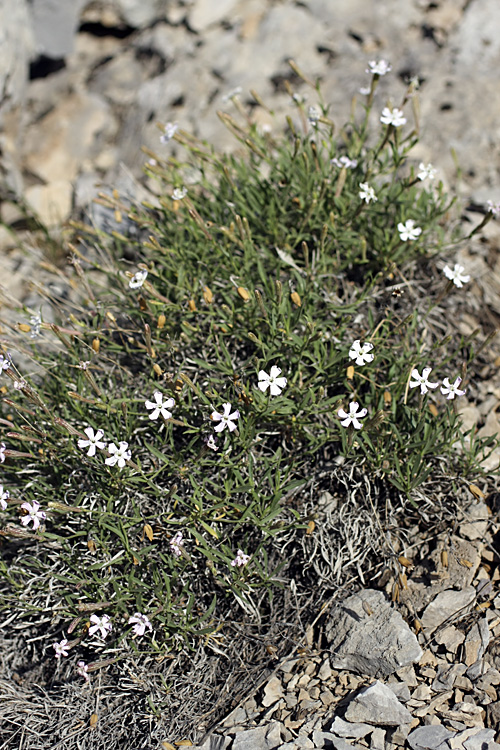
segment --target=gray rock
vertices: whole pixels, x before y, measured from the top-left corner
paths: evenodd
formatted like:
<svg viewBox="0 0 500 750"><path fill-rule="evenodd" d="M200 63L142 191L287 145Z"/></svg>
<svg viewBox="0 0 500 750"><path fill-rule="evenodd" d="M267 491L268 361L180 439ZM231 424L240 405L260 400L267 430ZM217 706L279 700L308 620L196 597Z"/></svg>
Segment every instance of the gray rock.
<svg viewBox="0 0 500 750"><path fill-rule="evenodd" d="M368 589L352 596L335 606L325 627L325 634L330 644L332 667L375 676L386 676L401 668L419 660L423 654L415 636L398 612L391 608L382 592ZM363 605L373 613L368 615Z"/></svg>
<svg viewBox="0 0 500 750"><path fill-rule="evenodd" d="M0 5L0 112L4 112L23 101L28 78L28 68L30 59L34 52L34 39L27 5L25 0L1 0Z"/></svg>
<svg viewBox="0 0 500 750"><path fill-rule="evenodd" d="M353 738L357 739L365 736L369 733L373 731L373 726L363 723L351 723L350 721L346 721L339 717L335 717L334 721L329 728L329 731L340 737L347 738Z"/></svg>
<svg viewBox="0 0 500 750"><path fill-rule="evenodd" d="M500 745L494 741L495 737L495 730L483 728L463 741L463 745L466 750L499 750Z"/></svg>
<svg viewBox="0 0 500 750"><path fill-rule="evenodd" d="M410 700L410 693L408 685L404 682L397 682L393 683L387 683L387 687L389 687L399 700L403 702Z"/></svg>
<svg viewBox="0 0 500 750"><path fill-rule="evenodd" d="M64 58L73 51L75 33L78 27L79 17L86 0L32 0L32 22L36 43L37 53L53 59Z"/></svg>
<svg viewBox="0 0 500 750"><path fill-rule="evenodd" d="M385 750L385 739L386 733L384 729L378 727L372 731L370 742L370 750Z"/></svg>
<svg viewBox="0 0 500 750"><path fill-rule="evenodd" d="M421 623L424 630L427 634L431 633L440 625L455 615L464 614L468 606L474 601L476 594L475 588L470 586L458 591L450 589L441 592L435 598L426 608L421 618Z"/></svg>
<svg viewBox="0 0 500 750"><path fill-rule="evenodd" d="M169 4L169 0L139 0L114 0L114 4L119 11L120 15L127 24L135 28L143 28L151 24L156 21L166 20L167 7Z"/></svg>
<svg viewBox="0 0 500 750"><path fill-rule="evenodd" d="M398 700L390 688L378 681L377 681L357 695L349 704L344 717L351 722L367 722L376 726L398 726L411 723L412 717L410 713Z"/></svg>
<svg viewBox="0 0 500 750"><path fill-rule="evenodd" d="M220 22L229 17L234 10L238 3L238 0L217 0L217 3L212 0L197 0L188 13L188 23L190 28L199 33L211 26Z"/></svg>
<svg viewBox="0 0 500 750"><path fill-rule="evenodd" d="M427 726L420 726L410 733L406 739L412 750L438 750L436 749L446 750L447 747L446 742L453 738L454 734L441 725L431 725Z"/></svg>
<svg viewBox="0 0 500 750"><path fill-rule="evenodd" d="M275 721L271 721L268 725L263 726L237 733L234 738L232 746L232 750L270 750L281 746L281 726L279 722Z"/></svg>

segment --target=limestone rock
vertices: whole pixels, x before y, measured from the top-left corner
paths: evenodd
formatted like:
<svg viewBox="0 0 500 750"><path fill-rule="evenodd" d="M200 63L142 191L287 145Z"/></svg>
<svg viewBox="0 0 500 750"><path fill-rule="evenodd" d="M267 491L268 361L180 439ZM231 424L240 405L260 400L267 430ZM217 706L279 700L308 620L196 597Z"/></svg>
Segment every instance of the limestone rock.
<svg viewBox="0 0 500 750"><path fill-rule="evenodd" d="M36 43L37 53L53 59L60 59L65 57L73 51L74 43L74 38L78 25L80 13L85 3L85 0L42 0L32 0L31 10L33 27Z"/></svg>
<svg viewBox="0 0 500 750"><path fill-rule="evenodd" d="M347 669L358 673L379 676L386 676L401 668L419 660L422 655L422 651L415 636L398 612L391 608L382 592L368 589L350 597L340 604L335 606L325 627L325 635L330 644L332 667L339 669ZM373 613L367 614L366 608Z"/></svg>
<svg viewBox="0 0 500 750"><path fill-rule="evenodd" d="M0 113L20 103L24 98L28 77L28 68L30 59L34 53L34 38L26 0L1 0L0 5Z"/></svg>
<svg viewBox="0 0 500 750"><path fill-rule="evenodd" d="M448 589L439 593L431 603L426 608L421 618L421 624L427 634L431 633L438 627L450 618L456 615L464 614L467 607L474 601L476 594L475 587L469 586L459 591Z"/></svg>
<svg viewBox="0 0 500 750"><path fill-rule="evenodd" d="M437 748L446 748L446 742L453 738L454 734L440 724L436 725L420 726L410 733L406 739L412 750L437 750Z"/></svg>
<svg viewBox="0 0 500 750"><path fill-rule="evenodd" d="M231 15L239 0L218 0L215 2L212 0L198 0L192 7L188 15L188 21L190 28L199 33L211 26L220 22Z"/></svg>
<svg viewBox="0 0 500 750"><path fill-rule="evenodd" d="M383 683L377 681L362 691L349 703L344 717L350 722L357 722L362 723L367 722L376 726L398 726L411 723L412 717L410 713L398 700L392 691Z"/></svg>

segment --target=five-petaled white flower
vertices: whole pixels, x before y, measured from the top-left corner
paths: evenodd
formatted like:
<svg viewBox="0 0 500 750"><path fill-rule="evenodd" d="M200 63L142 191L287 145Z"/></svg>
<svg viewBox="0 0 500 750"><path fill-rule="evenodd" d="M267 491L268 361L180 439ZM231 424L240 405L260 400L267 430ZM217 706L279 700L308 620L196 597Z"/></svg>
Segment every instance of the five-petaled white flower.
<svg viewBox="0 0 500 750"><path fill-rule="evenodd" d="M183 536L181 531L178 531L169 541L170 548L175 557L180 557L182 553L183 541Z"/></svg>
<svg viewBox="0 0 500 750"><path fill-rule="evenodd" d="M0 506L3 510L7 509L8 505L7 500L9 499L10 495L8 490L4 490L4 488L2 484L0 484Z"/></svg>
<svg viewBox="0 0 500 750"><path fill-rule="evenodd" d="M164 132L160 137L160 142L164 144L168 143L174 136L178 129L178 124L169 122L165 125Z"/></svg>
<svg viewBox="0 0 500 750"><path fill-rule="evenodd" d="M136 612L134 615L129 617L128 624L134 624L133 631L137 636L143 636L147 628L152 631L152 625L150 621L146 615Z"/></svg>
<svg viewBox="0 0 500 750"><path fill-rule="evenodd" d="M134 289L141 288L144 283L148 275L148 270L138 270L129 281L129 288Z"/></svg>
<svg viewBox="0 0 500 750"><path fill-rule="evenodd" d="M62 639L58 644L57 642L53 644L53 648L55 652L55 658L59 660L61 656L68 656L68 652L67 648L68 644L68 639Z"/></svg>
<svg viewBox="0 0 500 750"><path fill-rule="evenodd" d="M10 368L11 366L11 362L9 358L4 356L5 355L0 355L0 373Z"/></svg>
<svg viewBox="0 0 500 750"><path fill-rule="evenodd" d="M401 241L415 240L421 234L422 230L421 228L415 226L415 220L409 219L404 223L400 222L397 226Z"/></svg>
<svg viewBox="0 0 500 750"><path fill-rule="evenodd" d="M167 409L173 408L175 404L174 398L169 398L165 401L163 401L164 396L160 391L156 390L153 394L154 402L147 400L145 403L146 408L153 411L148 415L151 420L157 420L161 413L162 418L166 420L170 419L172 417L172 413Z"/></svg>
<svg viewBox="0 0 500 750"><path fill-rule="evenodd" d="M31 522L33 522L33 530L38 529L40 525L40 521L46 519L46 513L39 510L40 504L34 499L32 504L25 502L21 504L21 508L27 511L27 514L21 518L21 523L26 526Z"/></svg>
<svg viewBox="0 0 500 750"><path fill-rule="evenodd" d="M457 396L461 396L465 394L465 390L460 390L459 387L462 381L462 377L457 377L454 383L450 384L449 378L444 378L443 383L440 389L442 394L446 396L448 400L453 399Z"/></svg>
<svg viewBox="0 0 500 750"><path fill-rule="evenodd" d="M258 374L259 381L258 384L258 388L263 392L265 392L269 386L271 396L280 395L283 389L286 387L287 381L286 377L280 377L281 369L275 365L273 365L269 374L262 370Z"/></svg>
<svg viewBox="0 0 500 750"><path fill-rule="evenodd" d="M232 408L230 403L223 403L223 412L222 414L214 410L211 415L211 420L220 422L213 428L217 432L221 432L227 427L231 433L237 426L235 422L240 416L238 409L231 413Z"/></svg>
<svg viewBox="0 0 500 750"><path fill-rule="evenodd" d="M390 109L389 107L385 107L382 112L380 120L383 124L390 125L397 128L405 124L407 120L404 116L403 111L397 108Z"/></svg>
<svg viewBox="0 0 500 750"><path fill-rule="evenodd" d="M80 676L84 677L85 681L89 681L88 669L88 665L82 660L80 660L77 664L77 672Z"/></svg>
<svg viewBox="0 0 500 750"><path fill-rule="evenodd" d="M358 420L362 418L368 413L366 408L359 409L359 402L354 401L349 404L349 413L347 413L342 409L337 410L337 414L341 419L341 425L344 427L348 427L352 424L355 429L359 430L364 425Z"/></svg>
<svg viewBox="0 0 500 750"><path fill-rule="evenodd" d="M356 159L350 159L347 155L343 155L339 157L335 157L330 160L330 163L339 168L343 168L344 167L348 169L352 169L356 168L358 163Z"/></svg>
<svg viewBox="0 0 500 750"><path fill-rule="evenodd" d="M370 353L373 348L373 343L367 342L361 345L360 340L355 340L352 345L349 354L350 359L355 360L356 364L360 366L373 361L374 355Z"/></svg>
<svg viewBox="0 0 500 750"><path fill-rule="evenodd" d="M0 463L4 463L5 461L5 456L6 446L4 442L0 443Z"/></svg>
<svg viewBox="0 0 500 750"><path fill-rule="evenodd" d="M497 216L500 212L500 202L496 202L496 203L490 200L487 201L488 210L495 216Z"/></svg>
<svg viewBox="0 0 500 750"><path fill-rule="evenodd" d="M126 462L131 459L131 452L128 448L128 442L120 441L118 446L113 442L108 445L108 451L111 455L105 459L105 464L112 466L117 465L121 469L125 466Z"/></svg>
<svg viewBox="0 0 500 750"><path fill-rule="evenodd" d="M360 183L359 186L360 190L358 194L361 199L365 201L367 204L371 201L375 202L378 200L374 190L368 183Z"/></svg>
<svg viewBox="0 0 500 750"><path fill-rule="evenodd" d="M470 275L464 275L463 272L465 270L464 267L459 264L455 264L453 270L447 265L443 268L443 272L447 278L453 282L458 288L462 288L464 284L470 282Z"/></svg>
<svg viewBox="0 0 500 750"><path fill-rule="evenodd" d="M419 171L417 175L419 180L424 181L425 179L434 180L437 173L437 171L431 163L425 164L422 161L419 165Z"/></svg>
<svg viewBox="0 0 500 750"><path fill-rule="evenodd" d="M411 377L415 379L409 381L409 387L412 388L420 387L422 395L423 394L427 393L429 389L434 389L438 387L439 383L432 383L427 379L432 369L431 367L427 367L423 369L421 376L417 369L412 369Z"/></svg>
<svg viewBox="0 0 500 750"><path fill-rule="evenodd" d="M90 622L93 623L89 628L88 632L90 636L95 635L93 634L100 630L100 637L103 639L112 631L113 627L110 620L109 616L105 614L100 617L94 614L90 616Z"/></svg>
<svg viewBox="0 0 500 750"><path fill-rule="evenodd" d="M87 455L91 457L95 455L97 447L101 450L105 448L105 444L102 440L104 433L103 429L98 429L95 433L92 427L87 427L84 431L87 436L88 440L82 439L78 439L78 447L83 448L88 448Z"/></svg>
<svg viewBox="0 0 500 750"><path fill-rule="evenodd" d="M378 61L368 61L368 68L364 71L367 73L380 76L383 76L390 72L392 68L391 64L385 60Z"/></svg>
<svg viewBox="0 0 500 750"><path fill-rule="evenodd" d="M233 567L241 567L247 564L250 560L250 556L244 553L242 550L238 549L235 559L231 561L230 565Z"/></svg>
<svg viewBox="0 0 500 750"><path fill-rule="evenodd" d="M183 188L178 188L174 189L172 195L172 199L176 201L180 201L184 199L187 194L188 191L186 187L181 187Z"/></svg>

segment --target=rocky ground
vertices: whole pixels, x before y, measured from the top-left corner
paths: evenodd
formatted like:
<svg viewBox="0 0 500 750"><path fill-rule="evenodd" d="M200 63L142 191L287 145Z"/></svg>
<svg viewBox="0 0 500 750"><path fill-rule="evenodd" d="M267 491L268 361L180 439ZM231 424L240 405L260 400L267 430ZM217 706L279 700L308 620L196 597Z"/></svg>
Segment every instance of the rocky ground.
<svg viewBox="0 0 500 750"><path fill-rule="evenodd" d="M381 80L376 96L381 109L389 99L398 106L412 77L419 80L421 142L415 157L434 163L446 185L453 186L463 204L464 220L478 221L488 199L500 201L500 93L497 73L500 60L500 5L494 0L177 0L51 1L0 0L0 124L0 217L1 283L5 300L11 297L27 305L27 316L38 311L41 303L31 287L38 257L24 255L11 231L27 229L20 198L57 236L71 215L82 212L96 216L91 202L98 192L115 189L133 198L144 196L142 145L161 154L172 153L175 144L160 144L158 123L174 122L225 150L233 144L216 110L233 111L229 96L238 89L241 103L252 103L251 116L260 126L281 129L285 115L292 114L286 81L315 105L315 97L295 75L286 61L291 57L309 78L319 78L334 121L341 124L348 118L352 99L367 82L366 61L385 57L393 64L393 73ZM493 750L500 739L500 686L497 499L494 477L477 488L465 489L464 514L430 540L419 537L385 583L377 578L377 592L366 582L360 594L304 625L301 641L281 660L264 670L249 694L225 695L226 716L206 710L208 720L199 723L196 739L206 749L315 748L393 750L397 747ZM500 322L499 224L491 221L482 240L476 239L457 256L475 281L467 305L455 296L455 314L459 333L468 334L480 324L491 330ZM15 728L3 747L53 748L42 726L24 723L21 704L32 705L33 723L42 704L6 658L0 690ZM499 432L499 345L492 345L478 397L464 406L465 426L480 425L481 436ZM86 714L75 730L82 747L103 747ZM171 736L147 735L133 747L175 747ZM58 696L45 694L46 717L57 712ZM39 259L46 258L47 247L30 235ZM249 89L253 89L276 115L257 103ZM495 453L487 464L492 471L499 463ZM93 702L82 694L79 698L87 707Z"/></svg>

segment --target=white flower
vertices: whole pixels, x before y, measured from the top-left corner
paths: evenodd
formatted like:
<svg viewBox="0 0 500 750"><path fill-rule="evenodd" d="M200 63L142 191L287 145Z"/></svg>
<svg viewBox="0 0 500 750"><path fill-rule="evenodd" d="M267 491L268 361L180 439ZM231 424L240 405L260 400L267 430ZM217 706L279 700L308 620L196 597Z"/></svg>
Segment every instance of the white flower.
<svg viewBox="0 0 500 750"><path fill-rule="evenodd" d="M178 531L169 541L170 548L175 557L180 557L182 553L183 541L183 536L181 531Z"/></svg>
<svg viewBox="0 0 500 750"><path fill-rule="evenodd" d="M263 392L265 392L269 386L271 396L280 395L282 391L286 386L288 380L284 377L280 377L281 370L278 366L272 365L269 376L264 370L259 371L258 376L259 380L258 385L259 389Z"/></svg>
<svg viewBox="0 0 500 750"><path fill-rule="evenodd" d="M359 194L359 198L363 199L367 204L371 201L375 202L378 200L375 193L374 189L367 183L360 183L359 185L360 189Z"/></svg>
<svg viewBox="0 0 500 750"><path fill-rule="evenodd" d="M368 61L368 68L364 71L367 73L380 76L383 76L390 72L392 68L391 64L385 60L378 61Z"/></svg>
<svg viewBox="0 0 500 750"><path fill-rule="evenodd" d="M174 136L178 129L178 124L169 122L165 125L164 132L160 137L160 143L164 144L168 143Z"/></svg>
<svg viewBox="0 0 500 750"><path fill-rule="evenodd" d="M397 108L390 109L389 107L385 107L382 112L380 119L383 124L390 125L397 128L405 124L407 120L404 116L403 111Z"/></svg>
<svg viewBox="0 0 500 750"><path fill-rule="evenodd" d="M443 272L447 278L453 282L458 288L462 288L464 284L470 282L470 275L464 275L463 272L465 270L464 267L459 264L455 264L453 270L447 265L443 268Z"/></svg>
<svg viewBox="0 0 500 750"><path fill-rule="evenodd" d="M0 443L0 463L4 463L5 461L5 453L6 447L4 442Z"/></svg>
<svg viewBox="0 0 500 750"><path fill-rule="evenodd" d="M31 522L33 522L33 530L38 529L40 525L40 521L46 519L46 515L45 512L39 510L40 504L34 499L32 504L25 502L21 504L21 508L27 511L27 514L21 518L21 522L25 527Z"/></svg>
<svg viewBox="0 0 500 750"><path fill-rule="evenodd" d="M240 416L239 410L236 410L232 413L230 413L232 408L230 403L223 403L223 414L216 411L212 412L211 419L220 423L214 427L216 432L221 432L227 427L231 433L237 426L235 422Z"/></svg>
<svg viewBox="0 0 500 750"><path fill-rule="evenodd" d="M64 639L58 643L54 643L52 647L54 648L55 654L55 658L59 660L61 656L68 656L67 646L68 646L68 639Z"/></svg>
<svg viewBox="0 0 500 750"><path fill-rule="evenodd" d="M419 180L424 181L425 179L434 180L437 173L437 171L430 162L426 166L422 161L419 165L419 171L417 176Z"/></svg>
<svg viewBox="0 0 500 750"><path fill-rule="evenodd" d="M183 188L175 188L172 194L172 199L176 201L179 201L184 199L187 194L188 191L186 187L181 187Z"/></svg>
<svg viewBox="0 0 500 750"><path fill-rule="evenodd" d="M152 625L147 616L138 612L136 612L133 616L129 617L128 624L134 624L133 630L136 635L140 636L144 635L146 628L152 631Z"/></svg>
<svg viewBox="0 0 500 750"><path fill-rule="evenodd" d="M87 360L85 361L80 361L78 365L77 364L77 368L82 370L85 371L88 369L91 363L91 362Z"/></svg>
<svg viewBox="0 0 500 750"><path fill-rule="evenodd" d="M250 556L245 554L242 550L238 549L235 559L231 561L230 565L234 567L241 567L247 564L250 560Z"/></svg>
<svg viewBox="0 0 500 750"><path fill-rule="evenodd" d="M7 509L8 506L7 501L9 499L10 495L8 490L4 490L3 486L4 485L0 484L0 506L3 510Z"/></svg>
<svg viewBox="0 0 500 750"><path fill-rule="evenodd" d="M207 448L208 448L214 451L218 451L219 447L217 444L217 438L215 438L211 433L210 435L205 437L204 441L206 444Z"/></svg>
<svg viewBox="0 0 500 750"><path fill-rule="evenodd" d="M105 443L101 440L105 432L101 428L94 432L93 428L89 427L84 430L84 431L87 436L88 440L82 439L78 439L78 447L83 448L88 448L87 455L91 457L95 455L97 447L101 450L105 448Z"/></svg>
<svg viewBox="0 0 500 750"><path fill-rule="evenodd" d="M23 379L22 379L18 381L17 380L13 382L13 387L17 390L23 390L27 385L26 381Z"/></svg>
<svg viewBox="0 0 500 750"><path fill-rule="evenodd" d="M0 355L0 375L4 370L8 370L11 366L11 362L8 356L6 358L4 355Z"/></svg>
<svg viewBox="0 0 500 750"><path fill-rule="evenodd" d="M496 203L488 199L487 203L489 212L490 212L495 216L499 214L500 214L500 202Z"/></svg>
<svg viewBox="0 0 500 750"><path fill-rule="evenodd" d="M438 387L439 383L433 383L429 382L428 377L432 369L433 368L427 367L422 370L422 375L420 375L417 369L414 369L411 374L411 377L415 379L409 381L409 387L411 388L420 387L422 395L423 394L427 393L429 389L434 389Z"/></svg>
<svg viewBox="0 0 500 750"><path fill-rule="evenodd" d="M81 676L87 681L89 681L88 669L88 665L82 660L80 660L77 664L77 673Z"/></svg>
<svg viewBox="0 0 500 750"><path fill-rule="evenodd" d="M167 420L172 417L172 413L167 410L175 406L175 402L173 398L169 398L164 402L163 400L164 396L160 391L156 390L153 395L154 402L148 400L144 403L147 409L152 409L153 411L148 415L151 420L156 420L161 415L163 419Z"/></svg>
<svg viewBox="0 0 500 750"><path fill-rule="evenodd" d="M316 125L321 117L321 111L318 106L313 105L308 107L308 120L311 125Z"/></svg>
<svg viewBox="0 0 500 750"><path fill-rule="evenodd" d="M98 631L100 631L100 636L103 640L113 629L109 616L105 614L100 617L94 614L90 616L90 622L93 623L89 628L88 632L90 636L91 636Z"/></svg>
<svg viewBox="0 0 500 750"><path fill-rule="evenodd" d="M119 446L116 446L115 443L110 443L108 447L108 451L111 455L105 459L105 464L112 466L117 464L120 469L124 467L126 463L131 457L131 453L128 449L128 443L124 441L120 441Z"/></svg>
<svg viewBox="0 0 500 750"><path fill-rule="evenodd" d="M465 390L460 390L459 387L463 378L457 377L454 383L450 384L448 377L443 380L443 384L440 389L442 394L446 396L448 400L453 399L457 396L461 396L465 394Z"/></svg>
<svg viewBox="0 0 500 750"><path fill-rule="evenodd" d="M362 345L360 344L360 340L355 340L349 352L349 356L351 360L355 360L356 364L360 366L373 361L374 355L369 352L373 349L373 343L367 342Z"/></svg>
<svg viewBox="0 0 500 750"><path fill-rule="evenodd" d="M422 229L419 227L415 227L415 220L409 219L404 223L400 222L397 226L399 233L401 241L415 240L421 233Z"/></svg>
<svg viewBox="0 0 500 750"><path fill-rule="evenodd" d="M148 275L148 271L144 270L140 270L136 272L129 282L129 288L134 289L141 288L144 283Z"/></svg>
<svg viewBox="0 0 500 750"><path fill-rule="evenodd" d="M362 428L362 424L359 420L367 414L367 409L365 408L359 409L359 403L354 401L349 404L349 413L347 413L342 409L340 409L336 412L341 419L341 426L348 427L352 424L354 428L358 430Z"/></svg>
<svg viewBox="0 0 500 750"><path fill-rule="evenodd" d="M372 89L368 86L369 87L360 87L359 92L361 94L366 96L370 94L371 90Z"/></svg>
<svg viewBox="0 0 500 750"><path fill-rule="evenodd" d="M339 168L343 168L343 167L352 169L356 168L358 162L354 159L350 159L347 155L343 155L339 157L340 158L335 157L330 160L330 163Z"/></svg>

